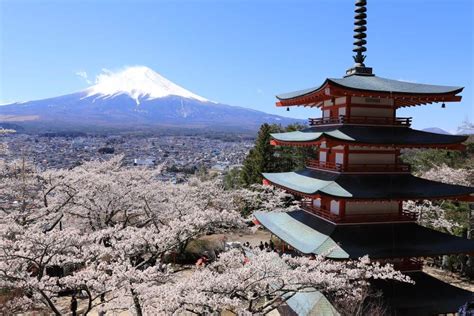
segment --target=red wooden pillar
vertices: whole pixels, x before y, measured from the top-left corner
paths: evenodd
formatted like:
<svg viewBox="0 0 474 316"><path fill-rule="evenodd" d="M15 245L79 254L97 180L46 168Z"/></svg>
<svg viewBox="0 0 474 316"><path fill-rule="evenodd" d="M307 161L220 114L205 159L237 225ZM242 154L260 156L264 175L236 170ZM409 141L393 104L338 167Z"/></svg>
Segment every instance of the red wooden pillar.
<svg viewBox="0 0 474 316"><path fill-rule="evenodd" d="M344 154L343 167L342 169L343 171L347 169L348 168L349 158L349 147L348 145L344 145Z"/></svg>
<svg viewBox="0 0 474 316"><path fill-rule="evenodd" d="M351 114L351 98L350 96L346 96L346 117L349 118L350 118Z"/></svg>
<svg viewBox="0 0 474 316"><path fill-rule="evenodd" d="M341 220L344 220L345 219L346 207L346 200L340 200L339 203L339 218L340 216Z"/></svg>

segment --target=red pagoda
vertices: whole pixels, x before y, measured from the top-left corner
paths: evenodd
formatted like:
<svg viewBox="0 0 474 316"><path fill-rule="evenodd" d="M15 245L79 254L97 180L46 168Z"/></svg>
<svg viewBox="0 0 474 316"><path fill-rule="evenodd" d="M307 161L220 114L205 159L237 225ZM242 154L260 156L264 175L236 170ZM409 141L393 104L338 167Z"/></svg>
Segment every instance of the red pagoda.
<svg viewBox="0 0 474 316"><path fill-rule="evenodd" d="M413 83L387 79L374 75L372 69L365 66L366 36L366 0L357 0L355 10L354 65L343 78L328 78L320 86L277 96L279 107L303 106L322 109L322 118L309 118L309 128L294 132L272 134L272 144L276 146L317 146L317 157L309 157L305 169L291 172L277 173L263 173L264 183L282 188L300 199L300 210L284 213L256 213L255 218L285 244L304 255L329 253L328 257L336 259L356 259L367 254L371 259L392 263L399 269L409 274L416 284L403 284L392 282L382 282L373 284L383 291L384 300L393 315L426 315L455 312L466 302L472 300L472 293L447 284L422 272L422 258L453 254L474 254L474 241L446 234L418 225L416 215L403 209L403 200L435 200L448 199L462 201L474 201L474 189L470 187L446 184L420 178L410 174L410 165L400 162L400 150L407 148L438 148L462 151L466 136L443 135L411 129L411 118L397 117L396 112L398 108L436 103L456 102L461 100L462 87L443 86Z"/></svg>

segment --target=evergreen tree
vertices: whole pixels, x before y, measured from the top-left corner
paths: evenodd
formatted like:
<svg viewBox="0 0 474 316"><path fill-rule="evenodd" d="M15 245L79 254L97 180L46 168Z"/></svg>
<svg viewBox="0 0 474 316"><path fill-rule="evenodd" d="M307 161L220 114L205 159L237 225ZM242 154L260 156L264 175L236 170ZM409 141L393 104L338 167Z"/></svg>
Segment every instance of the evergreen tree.
<svg viewBox="0 0 474 316"><path fill-rule="evenodd" d="M281 172L304 168L305 160L314 156L314 149L310 147L276 146L270 145L271 133L290 132L306 128L306 126L299 124L293 124L283 128L279 125L275 125L263 124L260 129L254 148L250 150L249 154L244 161L241 176L242 183L246 186L257 183L261 183L262 179L261 172Z"/></svg>
<svg viewBox="0 0 474 316"><path fill-rule="evenodd" d="M243 185L242 177L242 173L240 169L236 168L233 168L225 173L224 178L224 188L227 190L238 189L242 187Z"/></svg>
<svg viewBox="0 0 474 316"><path fill-rule="evenodd" d="M271 138L270 133L278 132L282 129L277 125L270 125L265 123L261 127L258 134L254 148L250 150L249 154L244 161L242 171L242 181L247 186L256 183L261 183L262 179L261 173L275 170L275 161L277 160L274 156L274 147L270 143Z"/></svg>

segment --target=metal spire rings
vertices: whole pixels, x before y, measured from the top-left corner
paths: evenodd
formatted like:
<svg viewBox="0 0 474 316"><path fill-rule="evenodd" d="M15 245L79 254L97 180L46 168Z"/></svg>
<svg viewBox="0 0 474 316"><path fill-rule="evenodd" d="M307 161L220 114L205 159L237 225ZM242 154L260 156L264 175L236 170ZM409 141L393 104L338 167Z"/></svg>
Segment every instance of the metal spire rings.
<svg viewBox="0 0 474 316"><path fill-rule="evenodd" d="M365 38L367 29L366 25L367 23L366 19L367 17L366 10L367 0L356 0L355 4L356 8L355 7L354 36L354 45L353 52L358 53L353 57L355 62L355 67L365 67L364 62L366 56L362 54L367 50L365 46L367 42Z"/></svg>

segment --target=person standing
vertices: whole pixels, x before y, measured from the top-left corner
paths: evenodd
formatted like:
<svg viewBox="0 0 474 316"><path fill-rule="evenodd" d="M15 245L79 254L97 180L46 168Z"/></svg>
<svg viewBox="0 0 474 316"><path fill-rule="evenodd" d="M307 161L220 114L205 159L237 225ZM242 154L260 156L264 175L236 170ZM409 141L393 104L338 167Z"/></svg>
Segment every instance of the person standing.
<svg viewBox="0 0 474 316"><path fill-rule="evenodd" d="M73 294L71 298L70 311L71 309L72 316L77 316L77 312L78 302L77 304L76 294Z"/></svg>

